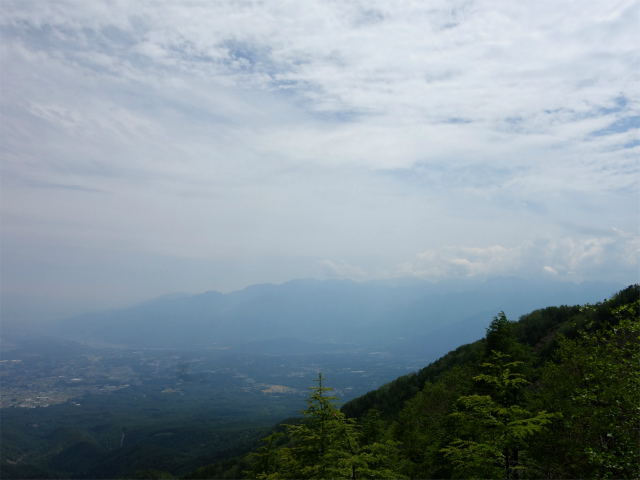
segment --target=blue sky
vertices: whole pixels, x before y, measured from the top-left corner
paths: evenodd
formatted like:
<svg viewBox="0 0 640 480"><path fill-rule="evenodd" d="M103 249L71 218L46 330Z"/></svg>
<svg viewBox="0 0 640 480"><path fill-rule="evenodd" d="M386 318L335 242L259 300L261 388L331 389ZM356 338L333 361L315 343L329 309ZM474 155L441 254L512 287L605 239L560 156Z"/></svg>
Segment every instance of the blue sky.
<svg viewBox="0 0 640 480"><path fill-rule="evenodd" d="M1 52L2 282L3 320L40 320L129 303L173 291L231 291L251 284L311 277L363 280L412 276L433 280L503 275L571 281L602 280L630 283L638 281L640 208L638 160L640 123L639 1L618 0L509 2L493 0L375 1L226 1L206 2L0 1Z"/></svg>

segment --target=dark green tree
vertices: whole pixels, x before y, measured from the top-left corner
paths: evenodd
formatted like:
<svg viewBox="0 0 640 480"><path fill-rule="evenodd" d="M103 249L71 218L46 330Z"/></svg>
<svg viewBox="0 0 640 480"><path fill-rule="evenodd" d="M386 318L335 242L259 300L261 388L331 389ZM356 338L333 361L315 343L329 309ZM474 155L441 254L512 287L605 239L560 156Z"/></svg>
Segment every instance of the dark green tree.
<svg viewBox="0 0 640 480"><path fill-rule="evenodd" d="M449 417L458 398L471 393L473 388L473 375L478 372L472 365L456 366L443 374L436 383L427 382L422 390L405 404L397 419L390 428L394 439L400 443L401 455L406 461L404 473L413 478L445 478L451 476L452 470L440 450L456 438L455 433L449 426L453 423Z"/></svg>
<svg viewBox="0 0 640 480"><path fill-rule="evenodd" d="M546 363L542 373L542 386L537 399L540 408L548 408L562 412L564 419L552 435L544 436L537 446L541 473L558 478L640 478L640 322L638 318L640 301L610 309L610 313L605 312L610 302L601 305L585 307L585 315L598 310L602 316L611 318L611 322L604 325L589 324L573 339L560 336L554 362Z"/></svg>
<svg viewBox="0 0 640 480"><path fill-rule="evenodd" d="M381 417L381 411L375 406L369 410L362 421L361 438L361 445L368 445L385 441L388 435L387 424Z"/></svg>
<svg viewBox="0 0 640 480"><path fill-rule="evenodd" d="M347 419L337 407L337 397L330 395L333 388L322 386L323 378L320 373L315 387L310 387L310 394L307 400L308 407L303 411L304 421L296 425L286 425L288 445L273 450L278 438L273 435L264 439L266 445L251 455L254 461L251 471L247 472L251 477L270 479L282 478L309 479L375 477L392 478L403 478L393 470L393 463L397 456L394 442L389 441L377 442L361 447L359 427L354 419Z"/></svg>
<svg viewBox="0 0 640 480"><path fill-rule="evenodd" d="M264 445L260 447L249 455L253 460L251 473L255 474L256 478L271 478L271 476L277 473L281 465L281 453L277 446L279 440L286 435L284 432L274 432L263 439Z"/></svg>
<svg viewBox="0 0 640 480"><path fill-rule="evenodd" d="M495 352L505 354L510 356L512 360L520 362L520 369L529 365L532 359L530 349L525 345L519 342L515 334L515 328L516 322L509 321L502 310L497 316L495 316L487 329L484 344L484 351L481 357L481 361L488 361L493 357Z"/></svg>
<svg viewBox="0 0 640 480"><path fill-rule="evenodd" d="M348 420L339 410L336 402L338 398L329 394L333 389L322 385L322 376L320 372L317 382L319 386L311 387L311 394L307 400L308 407L303 413L307 421L299 425L292 425L287 428L287 433L297 441L296 445L290 449L291 456L287 466L294 478L346 478L355 477L355 469L357 464L355 458L358 446L358 434L355 420Z"/></svg>

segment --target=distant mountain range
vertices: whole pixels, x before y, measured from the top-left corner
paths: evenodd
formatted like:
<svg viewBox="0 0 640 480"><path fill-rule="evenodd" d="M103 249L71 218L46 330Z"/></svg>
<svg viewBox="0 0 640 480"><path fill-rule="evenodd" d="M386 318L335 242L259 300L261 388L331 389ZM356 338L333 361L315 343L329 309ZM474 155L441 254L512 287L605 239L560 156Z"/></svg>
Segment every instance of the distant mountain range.
<svg viewBox="0 0 640 480"><path fill-rule="evenodd" d="M365 348L405 354L428 352L434 358L463 343L473 341L484 336L486 327L500 310L513 320L535 309L551 305L595 303L611 296L626 285L598 282L570 283L528 281L511 277L490 279L480 283L466 282L434 283L413 279L359 283L345 280L296 280L279 285L265 284L226 294L211 291L196 295L170 294L127 308L83 315L62 321L50 328L49 333L69 339L92 343L142 348L170 348L175 347L226 348L249 352L298 354L337 350Z"/></svg>

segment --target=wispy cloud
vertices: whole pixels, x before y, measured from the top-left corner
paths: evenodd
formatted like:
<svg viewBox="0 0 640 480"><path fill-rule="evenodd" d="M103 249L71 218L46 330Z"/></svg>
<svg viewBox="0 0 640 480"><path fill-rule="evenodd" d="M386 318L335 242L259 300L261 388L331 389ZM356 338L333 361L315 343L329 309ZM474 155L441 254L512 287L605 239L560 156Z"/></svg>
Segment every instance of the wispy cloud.
<svg viewBox="0 0 640 480"><path fill-rule="evenodd" d="M3 256L23 259L3 266L3 289L22 271L35 271L46 262L32 251L47 252L62 273L72 245L83 244L93 270L107 269L104 251L115 264L132 255L151 255L174 266L184 261L186 277L198 260L213 273L192 284L195 290L228 289L252 283L318 275L364 278L392 273L428 276L556 273L559 278L631 277L639 259L628 253L639 232L638 92L637 0L507 2L495 0L371 1L158 2L149 0L32 2L5 0L0 3L1 121ZM167 275L160 290L186 290ZM592 233L615 228L631 237Z"/></svg>

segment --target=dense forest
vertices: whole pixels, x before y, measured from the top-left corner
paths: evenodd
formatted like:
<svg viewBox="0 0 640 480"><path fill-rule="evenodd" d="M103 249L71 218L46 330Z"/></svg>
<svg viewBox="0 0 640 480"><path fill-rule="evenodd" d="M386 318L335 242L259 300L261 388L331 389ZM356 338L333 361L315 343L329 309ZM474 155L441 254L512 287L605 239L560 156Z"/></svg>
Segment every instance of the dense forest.
<svg viewBox="0 0 640 480"><path fill-rule="evenodd" d="M261 447L242 457L201 468L183 478L625 478L639 478L640 375L639 324L640 286L634 285L595 305L549 307L526 314L515 323L499 313L488 326L485 338L458 348L415 374L404 376L341 407L321 373L310 391L303 417L283 421L264 439ZM140 479L169 474L163 471L139 472Z"/></svg>

